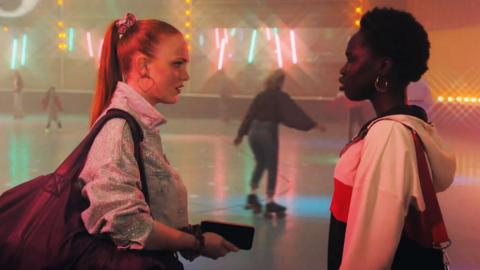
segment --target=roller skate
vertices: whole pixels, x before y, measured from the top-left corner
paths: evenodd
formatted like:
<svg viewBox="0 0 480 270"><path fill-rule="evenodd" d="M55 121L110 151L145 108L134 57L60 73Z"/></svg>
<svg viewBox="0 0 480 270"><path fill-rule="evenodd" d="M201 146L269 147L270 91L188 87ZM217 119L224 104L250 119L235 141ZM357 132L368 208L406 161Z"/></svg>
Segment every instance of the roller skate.
<svg viewBox="0 0 480 270"><path fill-rule="evenodd" d="M254 194L250 194L247 198L247 202L245 206L245 209L251 209L256 214L261 212L262 210L262 206L259 201L258 197Z"/></svg>
<svg viewBox="0 0 480 270"><path fill-rule="evenodd" d="M274 202L271 202L266 204L266 207L264 215L267 218L271 218L274 216L281 218L285 217L286 213L286 207L285 207Z"/></svg>

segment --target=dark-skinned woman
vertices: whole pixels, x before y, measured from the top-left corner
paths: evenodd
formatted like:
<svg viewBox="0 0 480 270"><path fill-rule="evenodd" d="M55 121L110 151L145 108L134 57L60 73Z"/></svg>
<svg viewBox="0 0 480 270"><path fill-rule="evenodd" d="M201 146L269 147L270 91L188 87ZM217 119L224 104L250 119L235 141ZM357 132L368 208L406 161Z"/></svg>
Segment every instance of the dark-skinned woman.
<svg viewBox="0 0 480 270"><path fill-rule="evenodd" d="M453 182L455 170L455 158L439 137L434 126L429 123L427 115L424 110L417 106L408 106L406 99L406 86L411 82L418 81L428 68L427 64L430 46L427 33L420 23L409 13L392 9L374 8L362 17L359 31L352 36L346 49L347 61L340 71L340 88L351 101L367 100L372 104L377 116L367 123L358 134L343 150L334 172L334 192L332 200L328 253L328 269L444 269L442 250L431 247L425 247L420 244L424 235L410 233L418 229L409 217L413 215L422 216L430 207L430 201L423 196L414 135L417 134L426 149L420 154L425 156L433 183L432 194L445 190Z"/></svg>

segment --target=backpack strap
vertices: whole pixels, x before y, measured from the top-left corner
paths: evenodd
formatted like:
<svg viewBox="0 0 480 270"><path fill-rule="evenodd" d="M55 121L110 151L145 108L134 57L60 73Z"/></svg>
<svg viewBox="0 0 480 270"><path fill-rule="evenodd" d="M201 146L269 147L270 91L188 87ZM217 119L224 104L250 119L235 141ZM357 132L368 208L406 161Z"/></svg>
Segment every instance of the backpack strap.
<svg viewBox="0 0 480 270"><path fill-rule="evenodd" d="M143 194L148 205L150 201L147 182L146 181L145 170L142 157L141 144L144 138L142 130L140 126L133 116L124 110L116 109L109 109L106 114L97 121L88 134L82 141L55 171L54 174L56 175L54 183L49 186L50 192L59 193L65 185L65 182L73 179L77 179L85 164L88 156L88 153L96 137L106 123L113 118L121 118L125 120L129 126L131 131L134 143L134 155L139 167L140 177Z"/></svg>
<svg viewBox="0 0 480 270"><path fill-rule="evenodd" d="M448 236L446 228L436 194L425 153L425 147L421 139L415 130L411 129L412 135L415 145L418 169L422 193L426 208L423 212L416 211L407 215L405 228L407 235L414 236L424 246L432 246L437 249L443 249L450 246L451 242ZM418 226L409 225L409 222L416 224L419 220L422 228L418 228ZM425 230L428 230L429 234L425 234Z"/></svg>
<svg viewBox="0 0 480 270"><path fill-rule="evenodd" d="M372 126L376 123L382 121L394 121L401 124L410 130L414 142L418 172L423 199L426 207L425 211L419 211L411 206L405 221L404 231L408 237L424 247L440 249L444 249L450 246L451 242L448 235L436 194L426 155L426 149L423 142L417 132L413 128L398 120L390 118L384 118L372 122L360 136L364 138Z"/></svg>

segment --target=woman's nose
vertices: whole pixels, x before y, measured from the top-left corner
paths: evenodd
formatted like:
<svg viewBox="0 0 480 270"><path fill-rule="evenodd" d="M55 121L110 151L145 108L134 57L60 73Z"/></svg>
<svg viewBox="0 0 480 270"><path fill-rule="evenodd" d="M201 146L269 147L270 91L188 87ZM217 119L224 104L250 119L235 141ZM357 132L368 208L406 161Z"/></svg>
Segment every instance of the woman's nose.
<svg viewBox="0 0 480 270"><path fill-rule="evenodd" d="M346 71L346 64L342 66L340 70L340 73L342 76L345 75Z"/></svg>
<svg viewBox="0 0 480 270"><path fill-rule="evenodd" d="M184 71L182 74L181 79L183 81L188 81L190 77L188 73L188 71Z"/></svg>

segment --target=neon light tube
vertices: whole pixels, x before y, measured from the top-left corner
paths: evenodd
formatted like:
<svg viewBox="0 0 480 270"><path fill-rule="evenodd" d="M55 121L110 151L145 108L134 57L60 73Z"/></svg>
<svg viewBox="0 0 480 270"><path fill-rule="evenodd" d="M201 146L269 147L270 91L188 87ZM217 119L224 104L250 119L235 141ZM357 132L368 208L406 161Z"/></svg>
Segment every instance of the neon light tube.
<svg viewBox="0 0 480 270"><path fill-rule="evenodd" d="M16 69L16 61L17 55L18 43L18 39L16 38L13 39L12 48L11 65L11 69Z"/></svg>
<svg viewBox="0 0 480 270"><path fill-rule="evenodd" d="M252 37L250 47L248 58L248 62L249 64L253 63L254 58L254 54L256 42L257 31L255 28L252 33Z"/></svg>
<svg viewBox="0 0 480 270"><path fill-rule="evenodd" d="M295 34L294 30L290 30L291 47L292 55L292 62L295 64L297 64L297 54L296 49Z"/></svg>
<svg viewBox="0 0 480 270"><path fill-rule="evenodd" d="M68 49L69 51L73 51L74 49L74 35L75 31L74 28L69 28L69 32L68 37L69 35L68 45Z"/></svg>
<svg viewBox="0 0 480 270"><path fill-rule="evenodd" d="M270 28L266 28L266 30L267 40L270 41L271 39L271 35Z"/></svg>
<svg viewBox="0 0 480 270"><path fill-rule="evenodd" d="M199 37L199 45L202 47L204 47L205 42L205 38L203 33L200 33L198 39Z"/></svg>
<svg viewBox="0 0 480 270"><path fill-rule="evenodd" d="M93 50L92 43L91 33L89 32L86 33L87 38L87 42L89 55L92 59L94 56Z"/></svg>
<svg viewBox="0 0 480 270"><path fill-rule="evenodd" d="M227 28L224 28L224 38L226 43L230 42L229 41L228 36L229 36Z"/></svg>
<svg viewBox="0 0 480 270"><path fill-rule="evenodd" d="M283 67L283 61L282 57L281 46L279 36L278 29L275 28L275 39L276 47L277 59L278 67L281 68Z"/></svg>
<svg viewBox="0 0 480 270"><path fill-rule="evenodd" d="M219 58L218 67L217 66L218 70L219 70L223 69L224 55L225 51L226 41L224 37L221 42L221 45Z"/></svg>
<svg viewBox="0 0 480 270"><path fill-rule="evenodd" d="M220 42L219 33L219 29L217 28L215 28L215 34L216 48L219 49L220 47Z"/></svg>
<svg viewBox="0 0 480 270"><path fill-rule="evenodd" d="M22 39L22 49L21 60L21 64L23 67L26 63L26 56L27 40L27 35L25 34L23 34Z"/></svg>

